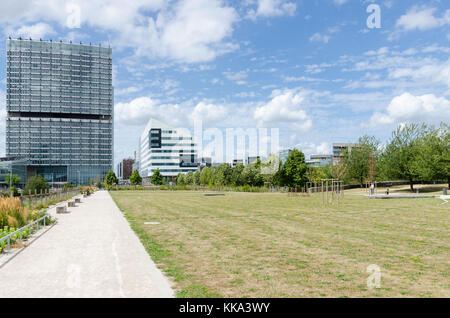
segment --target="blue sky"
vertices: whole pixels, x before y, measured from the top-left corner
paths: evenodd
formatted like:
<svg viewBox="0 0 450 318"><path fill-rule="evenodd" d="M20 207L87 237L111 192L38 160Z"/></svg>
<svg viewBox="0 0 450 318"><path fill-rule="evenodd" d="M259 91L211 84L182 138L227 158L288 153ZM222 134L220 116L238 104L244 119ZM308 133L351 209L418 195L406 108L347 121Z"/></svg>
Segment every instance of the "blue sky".
<svg viewBox="0 0 450 318"><path fill-rule="evenodd" d="M366 0L253 0L236 1L206 0L143 0L113 1L5 0L1 2L0 19L3 40L0 44L0 80L1 137L4 141L5 93L5 42L6 36L49 39L108 45L112 46L115 95L115 161L132 155L137 146L140 134L149 118L153 117L178 127L191 127L193 119L202 119L204 127L235 128L271 127L280 128L280 147L298 147L306 153L330 153L332 142L355 142L360 135L373 134L383 141L389 138L391 131L401 123L420 121L435 124L450 121L450 5L448 1ZM370 4L377 4L381 11L381 28L368 29L366 21L370 14L365 11ZM4 154L4 145L2 141L0 151Z"/></svg>

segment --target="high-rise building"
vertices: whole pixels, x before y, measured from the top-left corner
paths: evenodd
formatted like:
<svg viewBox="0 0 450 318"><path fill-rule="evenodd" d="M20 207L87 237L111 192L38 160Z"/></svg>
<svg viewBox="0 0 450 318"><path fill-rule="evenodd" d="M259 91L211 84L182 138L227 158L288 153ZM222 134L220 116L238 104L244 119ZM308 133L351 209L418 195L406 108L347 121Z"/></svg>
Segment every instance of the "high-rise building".
<svg viewBox="0 0 450 318"><path fill-rule="evenodd" d="M6 156L27 158L27 177L38 174L55 183L88 184L91 179L102 179L113 166L113 97L112 74L112 49L104 47L48 41L16 40L11 38L7 42L7 85Z"/></svg>
<svg viewBox="0 0 450 318"><path fill-rule="evenodd" d="M140 138L140 148L139 153L140 159L139 163L141 176L144 178L152 176L156 169L159 169L162 176L169 180L173 179L180 173L186 173L190 171L195 171L198 169L197 154L197 146L192 136L187 133L171 127L155 119L150 119Z"/></svg>

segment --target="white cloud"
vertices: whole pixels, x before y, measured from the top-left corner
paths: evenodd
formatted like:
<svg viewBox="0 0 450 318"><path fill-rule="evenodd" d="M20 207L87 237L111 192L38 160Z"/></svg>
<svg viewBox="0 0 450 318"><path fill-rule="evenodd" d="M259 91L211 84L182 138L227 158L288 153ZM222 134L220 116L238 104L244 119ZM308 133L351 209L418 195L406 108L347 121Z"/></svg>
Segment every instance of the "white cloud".
<svg viewBox="0 0 450 318"><path fill-rule="evenodd" d="M227 117L227 111L225 107L220 105L210 104L212 103L206 103L202 101L195 106L191 116L192 120L202 120L204 124L212 123L217 121L222 120Z"/></svg>
<svg viewBox="0 0 450 318"><path fill-rule="evenodd" d="M305 111L301 107L305 99L300 93L295 93L291 91L280 92L276 91L269 102L255 109L253 116L260 126L264 126L268 124L280 123L290 123L294 129L304 131L311 127L312 123L310 118Z"/></svg>
<svg viewBox="0 0 450 318"><path fill-rule="evenodd" d="M259 17L267 17L290 16L294 15L297 7L295 3L283 0L257 0L257 6L256 10L252 9L248 11L248 18L255 20Z"/></svg>
<svg viewBox="0 0 450 318"><path fill-rule="evenodd" d="M12 30L8 28L4 30L9 35L15 37L20 37L36 39L45 38L48 36L56 34L56 33L53 28L49 25L43 22L32 25L26 25L21 27L16 30Z"/></svg>
<svg viewBox="0 0 450 318"><path fill-rule="evenodd" d="M328 35L323 35L319 33L316 33L310 37L309 40L311 42L319 42L328 43L331 37Z"/></svg>
<svg viewBox="0 0 450 318"><path fill-rule="evenodd" d="M406 77L412 79L417 82L422 82L442 84L446 85L450 90L450 59L446 60L448 61L442 63L438 63L434 61L425 63L425 64L416 68L408 67L404 67L392 68L389 72L389 77L393 79L398 79Z"/></svg>
<svg viewBox="0 0 450 318"><path fill-rule="evenodd" d="M415 96L409 93L405 93L401 95L393 98L386 110L381 113L376 113L372 116L370 121L372 126L380 125L393 124L405 122L423 122L438 123L441 121L450 121L450 101L443 97L437 97L433 94L429 94L420 96Z"/></svg>
<svg viewBox="0 0 450 318"><path fill-rule="evenodd" d="M178 104L157 104L159 102L148 97L139 97L128 103L117 103L115 106L115 122L120 125L128 125L133 126L146 124L150 118L155 118L160 120L173 126L181 127L186 124L187 117L185 107L182 107Z"/></svg>
<svg viewBox="0 0 450 318"><path fill-rule="evenodd" d="M99 0L80 0L73 3L80 7L81 26L88 25L108 34L113 44L117 47L130 47L134 49L137 56L156 57L183 62L193 63L213 60L217 56L235 50L238 46L227 40L232 35L233 25L239 18L237 12L233 7L225 5L223 0L180 0L169 2L162 0L127 0L125 6L122 0L103 1ZM56 22L64 29L73 30L68 23L69 14L66 10L66 2L55 0L35 0L30 4L30 0L17 0L12 2L2 3L2 10L0 14L0 23L9 26L3 29L16 29L25 23L38 22ZM148 17L149 13L155 17Z"/></svg>
<svg viewBox="0 0 450 318"><path fill-rule="evenodd" d="M396 26L406 31L417 30L423 31L439 27L450 24L450 9L445 12L442 17L435 16L436 8L414 6L404 15L399 18L396 23Z"/></svg>

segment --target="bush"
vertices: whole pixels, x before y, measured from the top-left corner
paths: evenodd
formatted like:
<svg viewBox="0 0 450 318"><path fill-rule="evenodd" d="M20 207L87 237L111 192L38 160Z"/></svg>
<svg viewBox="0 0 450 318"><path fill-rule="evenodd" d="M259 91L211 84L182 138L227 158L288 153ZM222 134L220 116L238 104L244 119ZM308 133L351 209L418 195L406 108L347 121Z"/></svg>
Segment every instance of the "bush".
<svg viewBox="0 0 450 318"><path fill-rule="evenodd" d="M27 183L24 190L24 194L27 195L30 193L35 195L35 190L39 195L39 193L47 191L50 187L48 184L46 179L40 175L36 175L28 179Z"/></svg>

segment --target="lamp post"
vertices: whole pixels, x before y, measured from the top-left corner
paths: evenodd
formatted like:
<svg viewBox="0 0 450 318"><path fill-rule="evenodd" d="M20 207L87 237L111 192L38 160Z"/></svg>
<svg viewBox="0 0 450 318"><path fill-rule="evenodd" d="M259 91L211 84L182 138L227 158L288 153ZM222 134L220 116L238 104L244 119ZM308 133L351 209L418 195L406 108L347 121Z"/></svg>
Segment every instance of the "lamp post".
<svg viewBox="0 0 450 318"><path fill-rule="evenodd" d="M80 183L80 172L81 171L77 170L78 176L78 186L82 185Z"/></svg>

